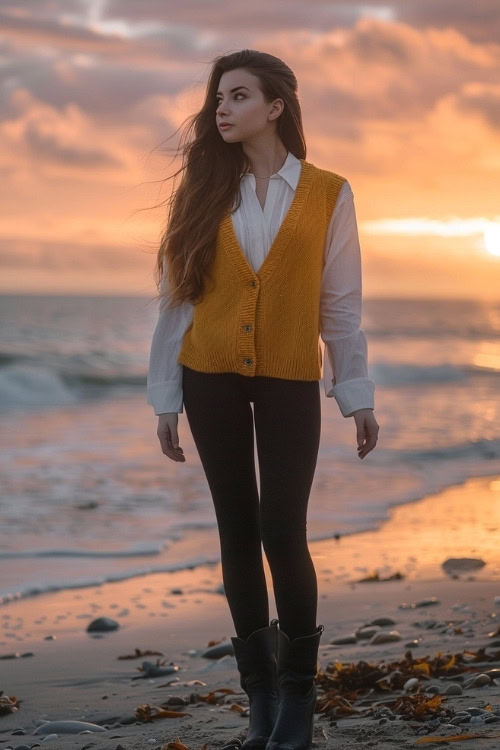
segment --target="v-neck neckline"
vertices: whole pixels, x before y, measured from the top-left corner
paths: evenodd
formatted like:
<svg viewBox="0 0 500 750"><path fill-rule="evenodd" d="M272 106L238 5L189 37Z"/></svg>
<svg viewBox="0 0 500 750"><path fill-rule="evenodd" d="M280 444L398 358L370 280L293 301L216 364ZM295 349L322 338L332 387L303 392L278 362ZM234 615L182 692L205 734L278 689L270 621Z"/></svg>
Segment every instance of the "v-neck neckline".
<svg viewBox="0 0 500 750"><path fill-rule="evenodd" d="M271 180L267 187L266 194L264 202L264 206L261 205L259 198L257 194L257 184L255 179L255 189L252 188L251 190L259 208L261 217L264 220L266 220L266 209L268 202L269 193L271 186ZM270 176L274 177L275 175Z"/></svg>
<svg viewBox="0 0 500 750"><path fill-rule="evenodd" d="M256 201L257 201L258 208L260 209L262 219L266 219L266 214L265 210L267 203L269 194L270 184L268 184L266 192L266 194L263 207L261 203L256 191L256 189L251 191L254 193Z"/></svg>
<svg viewBox="0 0 500 750"><path fill-rule="evenodd" d="M297 222L312 183L313 165L301 158L301 169L294 196L287 212L269 249L257 273L250 265L245 254L238 241L234 227L231 212L225 215L220 224L221 235L224 240L225 249L240 275L246 281L257 280L262 281L270 276L276 267L281 253L285 250L293 234Z"/></svg>

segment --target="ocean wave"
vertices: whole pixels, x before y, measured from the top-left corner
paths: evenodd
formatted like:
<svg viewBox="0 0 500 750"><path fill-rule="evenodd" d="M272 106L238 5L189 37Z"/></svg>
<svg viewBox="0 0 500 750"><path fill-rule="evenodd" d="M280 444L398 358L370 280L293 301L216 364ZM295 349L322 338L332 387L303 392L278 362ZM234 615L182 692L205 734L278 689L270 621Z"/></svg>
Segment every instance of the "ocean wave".
<svg viewBox="0 0 500 750"><path fill-rule="evenodd" d="M451 364L419 365L411 363L392 363L377 362L369 366L369 374L375 381L377 385L394 387L408 385L434 384L451 383L465 380L471 377L481 376L498 378L498 369L493 367L477 366L469 363L459 364Z"/></svg>
<svg viewBox="0 0 500 750"><path fill-rule="evenodd" d="M71 372L63 368L57 369L45 366L13 361L3 366L0 361L0 410L19 409L30 407L45 407L64 406L78 403L87 399L112 395L111 390L128 388L133 389L146 388L146 375L129 372L75 371Z"/></svg>
<svg viewBox="0 0 500 750"><path fill-rule="evenodd" d="M396 455L398 460L403 460L420 462L429 461L436 462L441 461L462 462L468 459L479 459L482 461L493 461L500 458L500 440L496 439L480 439L464 443L452 444L441 447L437 446L429 449L421 450L393 450L392 453Z"/></svg>
<svg viewBox="0 0 500 750"><path fill-rule="evenodd" d="M0 410L63 406L75 404L88 399L111 396L113 390L145 390L147 373L115 368L94 368L81 357L49 365L34 358L0 352ZM447 364L425 365L377 362L370 366L370 375L379 387L450 383L464 380L470 377L498 375L497 369L467 364L459 365Z"/></svg>
<svg viewBox="0 0 500 750"><path fill-rule="evenodd" d="M138 569L128 570L117 573L110 573L100 576L79 579L71 581L62 581L55 583L48 583L32 584L12 592L0 593L0 605L4 605L10 602L31 597L42 594L75 589L99 586L108 583L118 582L152 574L173 572L183 570L192 570L200 566L215 565L220 564L220 558L197 557L185 561Z"/></svg>

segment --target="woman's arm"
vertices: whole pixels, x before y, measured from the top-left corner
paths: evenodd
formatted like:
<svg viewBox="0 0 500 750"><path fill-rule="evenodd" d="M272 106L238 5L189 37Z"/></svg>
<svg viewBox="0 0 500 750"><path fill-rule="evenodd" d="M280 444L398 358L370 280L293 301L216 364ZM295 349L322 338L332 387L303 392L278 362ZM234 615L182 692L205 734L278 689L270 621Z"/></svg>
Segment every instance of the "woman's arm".
<svg viewBox="0 0 500 750"><path fill-rule="evenodd" d="M166 303L169 298L169 288L165 273L161 285L161 289L166 291L167 299L160 308L157 324L153 334L149 362L147 381L147 402L152 405L156 415L175 412L183 414L183 398L182 383L183 365L176 361L181 348L185 332L192 322L194 307L190 302L184 302L170 309L166 308Z"/></svg>
<svg viewBox="0 0 500 750"><path fill-rule="evenodd" d="M325 261L322 280L320 312L321 318L321 337L325 344L324 373L324 386L326 397L335 397L343 417L351 417L356 410L374 407L375 382L368 377L367 362L367 343L365 335L361 328L362 290L361 257L352 189L347 180L342 187L328 227L325 246Z"/></svg>

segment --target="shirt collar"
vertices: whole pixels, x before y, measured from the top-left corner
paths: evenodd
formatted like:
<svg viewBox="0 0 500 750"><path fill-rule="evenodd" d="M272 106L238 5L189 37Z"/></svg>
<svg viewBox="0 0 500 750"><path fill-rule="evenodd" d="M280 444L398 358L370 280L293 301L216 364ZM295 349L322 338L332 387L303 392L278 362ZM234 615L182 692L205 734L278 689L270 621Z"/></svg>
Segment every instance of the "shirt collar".
<svg viewBox="0 0 500 750"><path fill-rule="evenodd" d="M299 178L301 169L301 161L289 151L286 159L282 167L276 174L282 177L292 188L295 192ZM242 177L248 177L250 174L242 174Z"/></svg>

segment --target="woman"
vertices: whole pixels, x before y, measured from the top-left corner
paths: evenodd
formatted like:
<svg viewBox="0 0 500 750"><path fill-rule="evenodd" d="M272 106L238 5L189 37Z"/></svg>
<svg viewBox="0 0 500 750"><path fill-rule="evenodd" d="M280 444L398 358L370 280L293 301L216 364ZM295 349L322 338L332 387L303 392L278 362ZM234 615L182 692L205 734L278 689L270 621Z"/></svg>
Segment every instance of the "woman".
<svg viewBox="0 0 500 750"><path fill-rule="evenodd" d="M185 175L171 202L168 225L159 250L157 264L162 307L153 337L148 376L148 400L159 417L157 433L163 453L176 462L185 460L176 429L183 405L213 498L219 533L224 587L236 631L232 640L242 688L249 694L250 725L242 748L301 750L311 745L315 704L318 649L323 625L316 626L317 580L306 537L307 506L317 460L320 435L321 336L326 348L324 384L326 396L335 397L344 416L354 416L359 458L364 458L376 445L379 428L374 416L374 383L367 375L366 340L361 327L361 264L352 192L346 178L308 163L294 73L279 58L258 51L244 50L214 59L201 112L193 117L194 136L184 149ZM270 621L261 543L270 566L279 619ZM254 461L254 421L260 474L260 497L257 485Z"/></svg>

